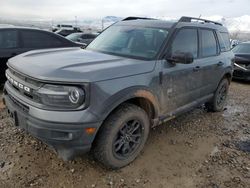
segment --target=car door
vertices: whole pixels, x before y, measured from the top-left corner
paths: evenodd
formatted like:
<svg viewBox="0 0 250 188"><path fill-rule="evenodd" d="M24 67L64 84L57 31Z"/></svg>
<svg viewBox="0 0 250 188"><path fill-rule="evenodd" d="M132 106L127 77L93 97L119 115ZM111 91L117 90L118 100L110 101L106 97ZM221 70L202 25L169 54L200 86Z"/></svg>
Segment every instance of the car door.
<svg viewBox="0 0 250 188"><path fill-rule="evenodd" d="M215 31L211 29L207 29L201 28L200 30L199 28L200 42L200 57L198 61L197 62L197 66L201 67L200 68L200 75L202 82L202 86L200 89L200 97L203 97L213 93L218 85L219 79L221 79L221 75L223 75L223 67L224 61L222 57L219 53L219 47Z"/></svg>
<svg viewBox="0 0 250 188"><path fill-rule="evenodd" d="M162 60L162 92L161 102L163 105L163 112L166 113L172 112L179 108L192 102L199 98L200 94L199 90L202 84L199 71L197 68L198 54L198 30L195 28L183 28L178 30L177 30L172 42L171 41L170 47L168 51L168 56L176 52L189 52L193 54L194 58L194 62L190 64L173 63L166 60Z"/></svg>

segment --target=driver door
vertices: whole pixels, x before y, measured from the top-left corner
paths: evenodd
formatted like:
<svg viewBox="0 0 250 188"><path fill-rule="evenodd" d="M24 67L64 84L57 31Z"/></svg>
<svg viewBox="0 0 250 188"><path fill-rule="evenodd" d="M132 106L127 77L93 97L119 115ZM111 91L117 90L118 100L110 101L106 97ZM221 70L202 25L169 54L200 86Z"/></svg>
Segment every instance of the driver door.
<svg viewBox="0 0 250 188"><path fill-rule="evenodd" d="M194 101L200 97L200 88L202 85L202 81L200 73L199 74L200 67L196 65L198 56L198 30L195 28L183 28L176 31L174 38L171 43L170 48L167 53L171 55L176 52L189 52L193 54L194 59L193 63L189 64L174 63L166 60L162 60L162 104L164 104L163 109L164 114L166 114L175 111L184 106L189 104Z"/></svg>

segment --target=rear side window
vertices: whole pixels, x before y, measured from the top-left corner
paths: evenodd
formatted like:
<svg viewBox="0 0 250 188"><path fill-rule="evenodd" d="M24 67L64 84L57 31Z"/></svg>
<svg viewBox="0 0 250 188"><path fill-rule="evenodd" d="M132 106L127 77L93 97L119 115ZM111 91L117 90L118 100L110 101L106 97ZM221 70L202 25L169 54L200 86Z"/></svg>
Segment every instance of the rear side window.
<svg viewBox="0 0 250 188"><path fill-rule="evenodd" d="M220 46L221 52L229 51L230 49L230 43L229 34L224 32L220 32L219 34L218 32L218 37Z"/></svg>
<svg viewBox="0 0 250 188"><path fill-rule="evenodd" d="M37 31L22 31L21 37L22 35L23 46L27 48L44 48L57 47L63 44L62 43L59 39L58 39L46 33L41 32Z"/></svg>
<svg viewBox="0 0 250 188"><path fill-rule="evenodd" d="M18 32L14 30L4 30L0 31L0 49L8 49L17 48L18 46Z"/></svg>
<svg viewBox="0 0 250 188"><path fill-rule="evenodd" d="M177 34L172 44L171 49L172 53L181 52L189 52L193 54L194 58L197 58L198 54L198 37L197 30L195 29L181 29Z"/></svg>
<svg viewBox="0 0 250 188"><path fill-rule="evenodd" d="M213 56L217 54L217 45L214 33L212 30L206 30L202 29L201 32L201 53L202 57L204 57Z"/></svg>

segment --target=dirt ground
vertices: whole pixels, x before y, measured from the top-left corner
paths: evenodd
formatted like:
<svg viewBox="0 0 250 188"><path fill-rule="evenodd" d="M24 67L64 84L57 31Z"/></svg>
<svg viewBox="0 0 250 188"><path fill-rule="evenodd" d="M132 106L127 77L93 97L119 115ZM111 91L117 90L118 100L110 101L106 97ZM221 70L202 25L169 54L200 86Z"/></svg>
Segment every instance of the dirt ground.
<svg viewBox="0 0 250 188"><path fill-rule="evenodd" d="M102 167L89 156L87 155L70 162L64 162L55 155L48 147L32 137L13 127L5 115L5 110L1 109L0 122L0 188L29 187L40 187L63 188L74 187L78 188L93 187L98 187L102 188L109 187L113 188L138 187L169 188L222 188L226 187L237 188L250 188L250 83L232 82L228 102L224 112L218 113L208 113L202 108L196 109L176 119L159 126L152 130L148 141L141 155L130 165L120 170L114 171L107 170ZM0 103L0 108L4 107Z"/></svg>

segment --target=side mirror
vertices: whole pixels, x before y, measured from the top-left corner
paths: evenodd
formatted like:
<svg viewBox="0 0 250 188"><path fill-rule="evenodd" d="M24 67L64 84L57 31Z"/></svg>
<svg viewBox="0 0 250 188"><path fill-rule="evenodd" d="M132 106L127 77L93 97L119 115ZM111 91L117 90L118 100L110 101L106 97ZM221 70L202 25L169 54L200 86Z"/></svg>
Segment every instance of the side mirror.
<svg viewBox="0 0 250 188"><path fill-rule="evenodd" d="M193 54L189 52L176 52L166 58L166 60L167 60L174 63L189 64L193 63L194 59Z"/></svg>

